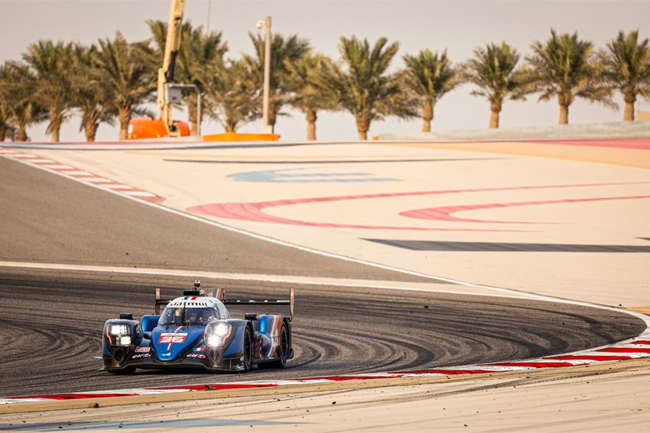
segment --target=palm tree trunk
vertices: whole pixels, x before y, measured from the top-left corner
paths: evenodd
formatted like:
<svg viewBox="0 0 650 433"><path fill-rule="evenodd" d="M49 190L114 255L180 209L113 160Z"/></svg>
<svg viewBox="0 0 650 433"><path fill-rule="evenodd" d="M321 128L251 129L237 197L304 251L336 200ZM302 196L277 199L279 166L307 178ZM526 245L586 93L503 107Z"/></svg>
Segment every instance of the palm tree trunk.
<svg viewBox="0 0 650 433"><path fill-rule="evenodd" d="M317 112L312 109L306 109L306 119L308 123L307 130L307 141L316 141L316 128Z"/></svg>
<svg viewBox="0 0 650 433"><path fill-rule="evenodd" d="M563 93L559 93L558 96L558 100L560 111L559 120L559 124L562 125L568 124L570 97Z"/></svg>
<svg viewBox="0 0 650 433"><path fill-rule="evenodd" d="M357 127L359 135L359 139L363 141L367 140L367 133L369 129L371 121L366 115L361 114L356 116Z"/></svg>
<svg viewBox="0 0 650 433"><path fill-rule="evenodd" d="M85 125L84 127L86 139L87 142L94 142L95 140L96 134L98 127L98 122L97 122L93 120L89 120Z"/></svg>
<svg viewBox="0 0 650 433"><path fill-rule="evenodd" d="M630 92L629 93L625 93L624 98L625 104L624 117L623 121L633 121L635 117L635 110L634 105L636 101L636 95Z"/></svg>
<svg viewBox="0 0 650 433"><path fill-rule="evenodd" d="M4 142L5 140L7 131L5 127L1 125L0 126L0 142Z"/></svg>
<svg viewBox="0 0 650 433"><path fill-rule="evenodd" d="M421 116L423 123L422 132L430 132L431 130L431 122L434 118L434 114L433 105L429 104L428 104L423 107L423 108Z"/></svg>
<svg viewBox="0 0 650 433"><path fill-rule="evenodd" d="M499 127L499 112L497 111L491 111L490 121L490 125L489 128L492 129L498 129Z"/></svg>
<svg viewBox="0 0 650 433"><path fill-rule="evenodd" d="M225 132L236 132L237 125L238 123L237 121L230 118L226 118L225 125Z"/></svg>
<svg viewBox="0 0 650 433"><path fill-rule="evenodd" d="M275 133L275 125L277 118L276 106L270 106L269 109L268 118L269 126L271 126L271 133Z"/></svg>
<svg viewBox="0 0 650 433"><path fill-rule="evenodd" d="M562 125L568 124L569 109L569 105L564 104L560 104L560 111L559 124Z"/></svg>
<svg viewBox="0 0 650 433"><path fill-rule="evenodd" d="M195 104L188 104L188 120L189 120L191 124L191 128L190 135L193 136L197 136L198 134L198 120L197 118L198 112L197 108Z"/></svg>
<svg viewBox="0 0 650 433"><path fill-rule="evenodd" d="M24 125L20 125L16 133L15 140L19 142L24 142L28 139L26 131L26 126Z"/></svg>
<svg viewBox="0 0 650 433"><path fill-rule="evenodd" d="M500 112L502 108L502 104L501 101L495 101L491 103L491 108L490 106L491 111L490 124L489 128L492 129L499 129Z"/></svg>
<svg viewBox="0 0 650 433"><path fill-rule="evenodd" d="M126 141L128 138L128 125L132 115L132 111L131 107L121 107L118 112L118 116L120 124L119 141Z"/></svg>
<svg viewBox="0 0 650 433"><path fill-rule="evenodd" d="M59 112L54 110L50 110L50 123L48 127L49 132L51 135L51 142L56 143L60 141L60 129L62 122L62 117Z"/></svg>

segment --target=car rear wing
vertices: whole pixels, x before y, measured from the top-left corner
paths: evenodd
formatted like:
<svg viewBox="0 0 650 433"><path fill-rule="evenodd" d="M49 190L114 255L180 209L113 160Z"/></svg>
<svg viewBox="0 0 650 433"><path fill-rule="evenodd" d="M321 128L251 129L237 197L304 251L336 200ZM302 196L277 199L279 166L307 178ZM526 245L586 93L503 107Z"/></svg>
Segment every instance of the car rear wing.
<svg viewBox="0 0 650 433"><path fill-rule="evenodd" d="M155 295L155 315L161 315L162 312L169 302L171 302L171 299L161 299L160 294L160 288L156 288Z"/></svg>
<svg viewBox="0 0 650 433"><path fill-rule="evenodd" d="M294 289L290 289L289 299L227 299L226 296L225 289L221 288L217 290L217 298L221 301L226 305L289 305L290 309L290 315L291 321L295 314L294 300L295 296L294 293Z"/></svg>
<svg viewBox="0 0 650 433"><path fill-rule="evenodd" d="M184 296L206 296L215 297L226 305L290 305L290 317L292 320L295 314L294 299L294 289L290 289L289 299L227 299L225 288L219 287L220 288L205 289L184 291ZM164 309L173 299L161 299L160 288L156 288L155 297L155 314L160 315ZM195 287L198 288L200 284L195 283Z"/></svg>
<svg viewBox="0 0 650 433"><path fill-rule="evenodd" d="M219 293L225 293L225 288L216 288L206 289L200 288L200 282L196 281L194 284L195 290L186 290L183 292L184 296L203 296L214 297L219 298ZM160 315L164 309L173 299L161 299L160 288L156 288L155 297L155 314Z"/></svg>

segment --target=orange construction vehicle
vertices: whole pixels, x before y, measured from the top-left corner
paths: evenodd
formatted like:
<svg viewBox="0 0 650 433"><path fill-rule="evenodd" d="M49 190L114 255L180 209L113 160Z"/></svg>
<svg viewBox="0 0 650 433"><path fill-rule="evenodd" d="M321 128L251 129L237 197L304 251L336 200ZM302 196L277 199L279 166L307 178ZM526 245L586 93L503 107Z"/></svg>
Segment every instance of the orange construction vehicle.
<svg viewBox="0 0 650 433"><path fill-rule="evenodd" d="M179 85L174 83L174 72L176 60L180 47L182 22L186 0L172 0L166 38L165 50L162 67L158 71L158 93L157 97L158 107L161 111L161 119L140 118L129 121L128 139L136 139L189 136L190 130L186 122L173 121L172 114L172 105L182 103L182 87L195 87L191 85Z"/></svg>

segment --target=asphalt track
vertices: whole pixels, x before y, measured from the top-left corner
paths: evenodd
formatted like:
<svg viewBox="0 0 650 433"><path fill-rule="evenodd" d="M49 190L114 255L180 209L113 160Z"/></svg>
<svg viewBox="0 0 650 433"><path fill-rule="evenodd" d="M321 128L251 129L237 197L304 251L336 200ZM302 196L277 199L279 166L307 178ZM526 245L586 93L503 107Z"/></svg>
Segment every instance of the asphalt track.
<svg viewBox="0 0 650 433"><path fill-rule="evenodd" d="M637 335L646 327L642 321L621 312L551 302L419 292L393 292L371 287L353 290L335 285L318 287L290 284L297 289L297 315L294 328L296 356L284 371L262 370L243 375L219 374L218 382L363 373L505 361L574 351L612 343ZM417 282L425 279L321 256L259 240L187 219L0 157L0 222L0 261L178 269L219 272ZM2 268L0 275L2 360L0 364L1 396L13 396L206 382L206 375L145 372L130 376L115 376L99 371L100 335L104 320L126 310L138 316L151 312L155 286L172 293L193 283L181 278ZM289 284L203 280L205 285L224 284L234 296L282 296Z"/></svg>

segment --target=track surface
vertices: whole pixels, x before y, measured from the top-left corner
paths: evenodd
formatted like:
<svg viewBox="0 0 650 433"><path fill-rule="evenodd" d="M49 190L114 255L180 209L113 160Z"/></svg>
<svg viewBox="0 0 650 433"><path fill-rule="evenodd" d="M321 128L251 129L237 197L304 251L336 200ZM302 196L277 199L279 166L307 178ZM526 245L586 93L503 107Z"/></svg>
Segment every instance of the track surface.
<svg viewBox="0 0 650 433"><path fill-rule="evenodd" d="M0 374L2 382L0 396L11 396L194 383L219 382L390 371L521 359L584 349L632 337L646 328L643 322L625 314L612 311L536 301L412 292L393 292L377 289L351 289L342 287L303 287L292 283L297 290L297 315L294 328L296 356L283 371L264 370L243 374L179 374L144 372L131 376L114 376L100 371L100 334L104 321L126 310L138 316L152 311L153 288L162 287L165 295L192 284L187 279L45 271L35 272L5 268L0 271L0 293L3 316L0 336L3 352ZM0 260L187 269L227 272L404 281L428 281L419 278L324 257L268 243L196 222L0 158L0 195L4 204L0 209ZM289 285L203 280L205 285L224 284L234 296L283 296ZM232 309L235 316L245 312Z"/></svg>

